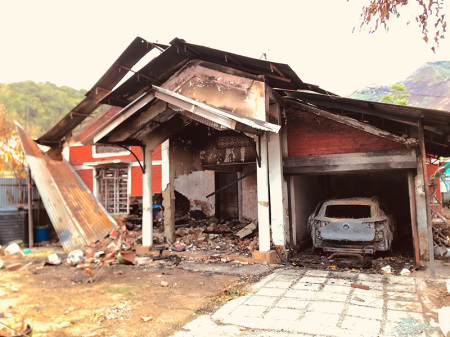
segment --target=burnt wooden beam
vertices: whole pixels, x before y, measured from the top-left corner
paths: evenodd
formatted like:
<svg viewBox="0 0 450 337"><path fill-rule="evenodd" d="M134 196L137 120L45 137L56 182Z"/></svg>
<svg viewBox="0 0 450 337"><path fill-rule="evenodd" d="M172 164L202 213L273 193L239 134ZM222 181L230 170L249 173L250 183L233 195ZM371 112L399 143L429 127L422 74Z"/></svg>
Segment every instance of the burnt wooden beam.
<svg viewBox="0 0 450 337"><path fill-rule="evenodd" d="M388 151L361 153L341 154L310 156L301 156L284 158L283 165L285 174L318 174L341 173L346 173L371 170L386 170L409 169L415 169L417 165L416 155L414 150L397 150L395 151Z"/></svg>

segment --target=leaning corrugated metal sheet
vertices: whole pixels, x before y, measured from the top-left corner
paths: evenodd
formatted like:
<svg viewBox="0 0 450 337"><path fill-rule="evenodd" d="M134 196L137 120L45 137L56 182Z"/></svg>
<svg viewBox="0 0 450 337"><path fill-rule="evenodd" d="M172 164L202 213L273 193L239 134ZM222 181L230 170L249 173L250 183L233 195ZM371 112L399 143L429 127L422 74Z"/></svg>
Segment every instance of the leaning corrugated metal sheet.
<svg viewBox="0 0 450 337"><path fill-rule="evenodd" d="M33 178L36 184L47 212L65 251L80 248L98 240L102 240L117 224L92 194L68 163L63 161L56 161L49 158L42 153L34 142L16 122L16 127L22 142L22 146Z"/></svg>

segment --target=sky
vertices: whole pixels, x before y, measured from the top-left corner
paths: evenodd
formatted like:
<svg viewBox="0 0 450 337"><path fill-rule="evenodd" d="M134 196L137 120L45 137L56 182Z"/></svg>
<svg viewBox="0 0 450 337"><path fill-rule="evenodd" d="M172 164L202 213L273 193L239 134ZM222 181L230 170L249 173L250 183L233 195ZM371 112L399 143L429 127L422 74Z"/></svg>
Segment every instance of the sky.
<svg viewBox="0 0 450 337"><path fill-rule="evenodd" d="M269 61L288 63L303 81L317 85L331 92L347 96L355 90L376 84L389 85L401 81L427 62L450 59L450 37L441 41L435 54L421 38L421 33L412 16L413 4L402 8L401 17L390 22L389 33L383 29L371 34L368 28L360 29L363 0L331 0L311 1L299 0L287 1L245 0L220 2L216 1L153 1L79 0L75 1L47 0L2 0L0 6L0 83L17 82L27 80L67 85L77 89L90 89L137 35L151 42L169 43L175 37L184 39L188 42L260 59L265 52Z"/></svg>

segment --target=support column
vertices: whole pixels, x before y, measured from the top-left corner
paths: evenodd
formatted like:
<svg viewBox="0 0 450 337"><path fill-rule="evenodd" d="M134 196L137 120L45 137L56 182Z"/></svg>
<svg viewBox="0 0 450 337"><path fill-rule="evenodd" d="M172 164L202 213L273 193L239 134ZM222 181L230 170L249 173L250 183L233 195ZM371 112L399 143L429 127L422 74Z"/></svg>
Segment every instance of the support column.
<svg viewBox="0 0 450 337"><path fill-rule="evenodd" d="M242 222L243 220L243 209L242 188L242 182L241 178L242 176L242 172L238 171L240 172L237 172L238 184L238 218L239 222Z"/></svg>
<svg viewBox="0 0 450 337"><path fill-rule="evenodd" d="M416 198L415 193L414 179L412 171L408 170L407 174L409 194L410 207L411 223L413 241L415 261L415 265L420 265L420 257L419 240L419 236L417 226Z"/></svg>
<svg viewBox="0 0 450 337"><path fill-rule="evenodd" d="M31 171L32 170L28 169L27 182L28 203L28 222L29 240L28 245L29 243L29 248L33 248L34 244L34 235L33 214L33 209L32 190L32 186Z"/></svg>
<svg viewBox="0 0 450 337"><path fill-rule="evenodd" d="M260 137L258 146L261 163L261 167L257 166L257 187L258 209L258 220L259 242L259 251L265 252L270 250L270 222L269 205L268 170L267 135L265 134Z"/></svg>
<svg viewBox="0 0 450 337"><path fill-rule="evenodd" d="M428 260L428 244L427 221L427 211L425 193L425 185L423 171L423 164L419 153L417 160L417 174L414 179L415 185L416 206L417 228L418 228L419 244L420 260Z"/></svg>
<svg viewBox="0 0 450 337"><path fill-rule="evenodd" d="M145 145L144 150L144 163L145 171L143 175L143 183L142 187L143 191L143 203L142 226L142 246L147 247L151 247L153 243L153 212L152 205L153 207L152 197L152 157L153 149Z"/></svg>
<svg viewBox="0 0 450 337"><path fill-rule="evenodd" d="M163 201L162 205L164 209L164 226L165 236L170 242L175 243L175 201L174 178L174 168L172 164L173 158L170 152L170 140L166 140L161 146L162 164L162 193Z"/></svg>
<svg viewBox="0 0 450 337"><path fill-rule="evenodd" d="M431 211L429 190L428 181L427 167L426 162L426 154L424 134L424 130L423 121L419 120L418 126L419 130L419 135L420 149L422 161L424 181L424 186L426 205L427 230L428 238L429 261L428 268L429 276L434 277L435 275L434 249L434 243L432 229Z"/></svg>
<svg viewBox="0 0 450 337"><path fill-rule="evenodd" d="M270 211L272 231L272 238L274 245L280 246L284 246L286 241L285 232L285 227L286 219L284 207L284 200L285 192L283 188L283 179L282 158L280 142L280 135L275 133L271 133L268 143L268 153L269 175L270 205Z"/></svg>

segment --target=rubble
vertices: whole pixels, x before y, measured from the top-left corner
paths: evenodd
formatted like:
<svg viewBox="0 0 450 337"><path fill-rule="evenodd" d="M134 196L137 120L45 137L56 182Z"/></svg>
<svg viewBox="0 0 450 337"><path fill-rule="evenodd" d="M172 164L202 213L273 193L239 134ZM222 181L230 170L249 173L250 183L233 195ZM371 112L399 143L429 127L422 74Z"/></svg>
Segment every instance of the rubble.
<svg viewBox="0 0 450 337"><path fill-rule="evenodd" d="M438 222L433 222L433 231L434 251L436 258L450 258L450 228L447 222L442 221Z"/></svg>

